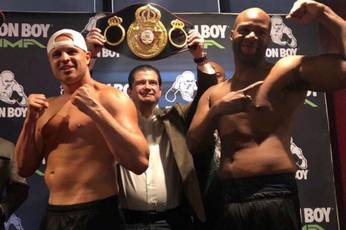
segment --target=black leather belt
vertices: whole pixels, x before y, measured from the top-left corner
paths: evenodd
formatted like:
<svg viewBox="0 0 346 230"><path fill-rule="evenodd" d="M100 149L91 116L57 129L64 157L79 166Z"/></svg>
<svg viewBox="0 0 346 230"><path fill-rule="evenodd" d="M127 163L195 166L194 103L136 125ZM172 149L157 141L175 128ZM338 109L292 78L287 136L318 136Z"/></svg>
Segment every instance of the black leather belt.
<svg viewBox="0 0 346 230"><path fill-rule="evenodd" d="M152 223L160 220L164 220L171 216L176 215L182 215L182 212L180 207L176 207L178 208L171 209L164 211L156 211L152 210L148 211L143 211L126 209L122 209L122 212L125 219L125 222L129 224L142 223Z"/></svg>

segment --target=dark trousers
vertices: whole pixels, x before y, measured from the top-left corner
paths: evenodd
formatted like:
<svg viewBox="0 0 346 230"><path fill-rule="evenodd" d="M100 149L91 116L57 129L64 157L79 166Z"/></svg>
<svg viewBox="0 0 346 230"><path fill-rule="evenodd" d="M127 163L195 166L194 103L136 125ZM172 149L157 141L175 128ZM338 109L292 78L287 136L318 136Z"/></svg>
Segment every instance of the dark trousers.
<svg viewBox="0 0 346 230"><path fill-rule="evenodd" d="M223 193L221 182L217 174L217 170L213 170L210 174L208 178L208 180L206 188L203 194L203 199L207 220L205 223L201 223L201 225L195 229L202 230L211 230L215 226L217 219L221 216L223 212L224 200L224 191Z"/></svg>
<svg viewBox="0 0 346 230"><path fill-rule="evenodd" d="M220 215L215 224L214 229L221 230L231 229L236 230L252 229L261 230L300 230L301 226L299 210L299 202L295 178L293 174L278 174L273 175L236 179L225 181L221 181L223 193L223 198L224 202L223 211Z"/></svg>
<svg viewBox="0 0 346 230"><path fill-rule="evenodd" d="M91 230L112 229L114 230L123 229L123 222L119 212L118 201L117 197L113 196L105 199L80 204L72 205L48 205L46 215L43 219L41 223L40 230Z"/></svg>
<svg viewBox="0 0 346 230"><path fill-rule="evenodd" d="M122 213L124 217L125 223L125 229L128 230L185 230L190 229L191 225L191 221L190 217L186 213L186 211L181 208L175 208L165 211L161 212L153 211L141 211L125 209L122 209Z"/></svg>

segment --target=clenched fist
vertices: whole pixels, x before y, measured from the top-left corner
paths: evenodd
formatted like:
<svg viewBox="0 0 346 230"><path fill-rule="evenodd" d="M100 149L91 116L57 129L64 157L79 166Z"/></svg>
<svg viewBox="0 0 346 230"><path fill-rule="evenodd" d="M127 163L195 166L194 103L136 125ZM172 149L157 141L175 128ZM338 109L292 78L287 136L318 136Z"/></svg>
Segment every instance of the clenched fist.
<svg viewBox="0 0 346 230"><path fill-rule="evenodd" d="M44 94L30 94L28 98L28 104L27 119L31 121L37 121L39 117L43 114L44 111L48 108L49 104Z"/></svg>

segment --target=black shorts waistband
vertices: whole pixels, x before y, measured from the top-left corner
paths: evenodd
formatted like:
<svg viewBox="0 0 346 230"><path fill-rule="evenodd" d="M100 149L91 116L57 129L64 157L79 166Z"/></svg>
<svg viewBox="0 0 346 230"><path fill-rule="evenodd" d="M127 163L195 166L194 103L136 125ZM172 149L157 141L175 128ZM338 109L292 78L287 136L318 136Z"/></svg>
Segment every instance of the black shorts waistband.
<svg viewBox="0 0 346 230"><path fill-rule="evenodd" d="M112 207L116 208L118 204L118 197L119 196L116 195L102 199L89 202L76 204L68 205L54 205L48 204L47 209L48 212L66 212L83 211L91 209L99 209Z"/></svg>
<svg viewBox="0 0 346 230"><path fill-rule="evenodd" d="M292 185L296 184L295 175L294 173L283 173L279 174L273 174L257 176L241 178L234 178L220 181L226 186L244 186L253 185L274 184Z"/></svg>
<svg viewBox="0 0 346 230"><path fill-rule="evenodd" d="M281 174L263 175L259 176L244 178L236 178L225 180L221 180L221 185L226 196L233 200L248 200L255 199L266 196L284 196L297 193L297 185L294 173L283 173Z"/></svg>

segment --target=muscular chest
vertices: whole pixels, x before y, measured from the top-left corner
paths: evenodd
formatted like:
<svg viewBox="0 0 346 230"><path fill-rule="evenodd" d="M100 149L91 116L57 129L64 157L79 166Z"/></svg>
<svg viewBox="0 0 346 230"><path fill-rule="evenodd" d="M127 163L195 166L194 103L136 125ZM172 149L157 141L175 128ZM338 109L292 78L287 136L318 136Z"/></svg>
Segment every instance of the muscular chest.
<svg viewBox="0 0 346 230"><path fill-rule="evenodd" d="M42 137L47 140L53 138L62 140L65 139L80 138L87 137L91 133L97 129L95 125L92 121L90 117L86 115L79 110L73 105L68 101L56 114L52 115L50 119L43 125L42 130Z"/></svg>
<svg viewBox="0 0 346 230"><path fill-rule="evenodd" d="M256 108L257 90L253 90L246 93L253 99L251 104L246 111L232 114L225 114L221 116L217 121L217 127L221 135L226 135L233 134L239 136L248 137L250 138L254 136L266 136L266 134L273 132L281 126L285 125L294 112L294 107L288 106L285 100L287 96L284 93L276 96L271 102L272 108ZM216 101L220 99L225 95L230 92L229 89L220 89L211 101L211 105Z"/></svg>

